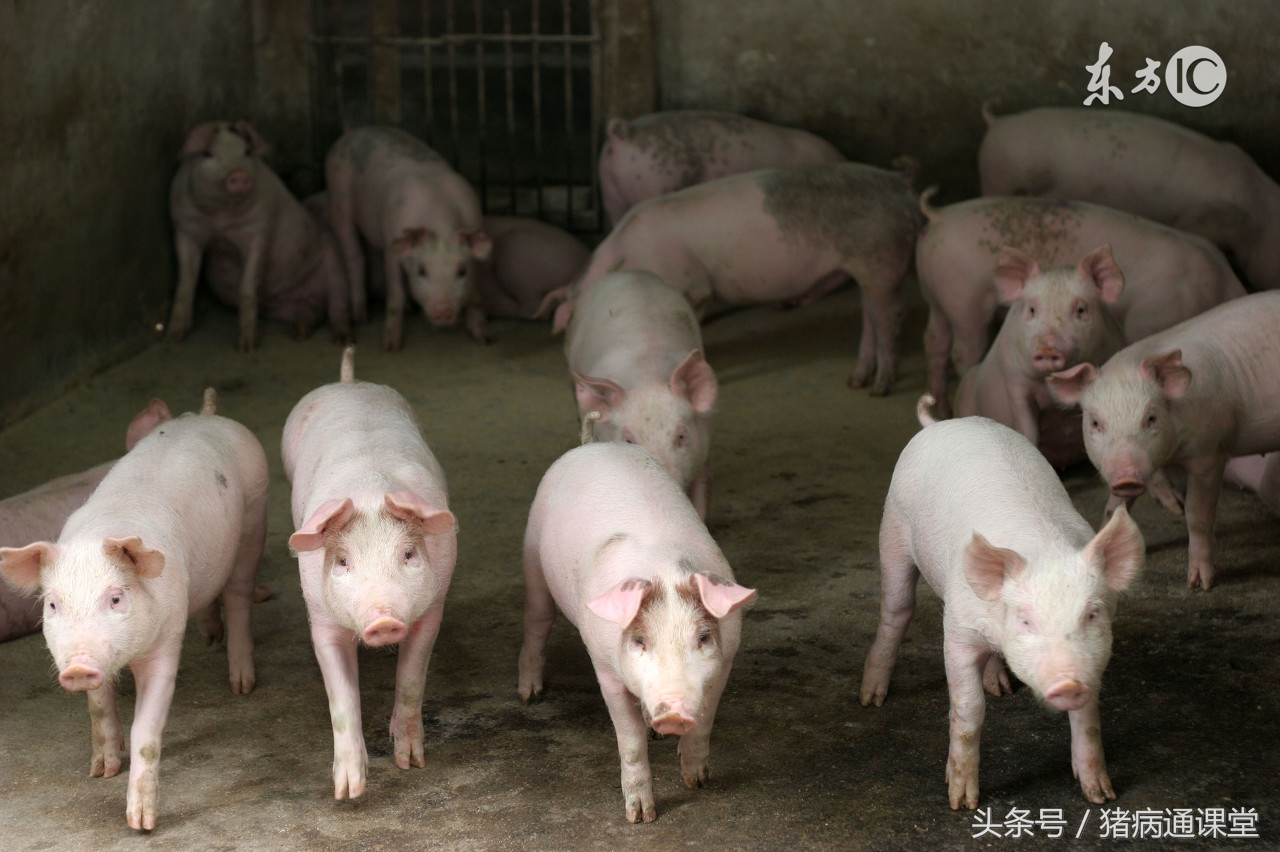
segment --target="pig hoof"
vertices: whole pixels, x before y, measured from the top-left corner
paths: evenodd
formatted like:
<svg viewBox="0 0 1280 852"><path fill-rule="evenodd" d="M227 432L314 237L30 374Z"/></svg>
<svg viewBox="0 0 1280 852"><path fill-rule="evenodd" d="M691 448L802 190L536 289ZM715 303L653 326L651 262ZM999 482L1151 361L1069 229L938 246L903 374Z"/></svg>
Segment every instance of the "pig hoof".
<svg viewBox="0 0 1280 852"><path fill-rule="evenodd" d="M272 593L269 587L265 585L257 585L254 590L253 597L254 602L262 602L270 599Z"/></svg>
<svg viewBox="0 0 1280 852"><path fill-rule="evenodd" d="M859 389L865 386L865 379L861 379L855 376L848 379L847 386L851 389Z"/></svg>

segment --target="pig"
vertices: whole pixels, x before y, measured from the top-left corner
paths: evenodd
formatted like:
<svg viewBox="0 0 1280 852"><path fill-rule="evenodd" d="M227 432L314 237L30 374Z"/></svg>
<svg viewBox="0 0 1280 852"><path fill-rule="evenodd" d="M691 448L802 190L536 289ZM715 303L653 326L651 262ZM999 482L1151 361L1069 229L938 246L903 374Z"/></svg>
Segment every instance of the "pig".
<svg viewBox="0 0 1280 852"><path fill-rule="evenodd" d="M1242 489L1256 493L1265 505L1275 514L1280 515L1280 453L1268 453L1233 458L1227 463L1224 473L1224 480Z"/></svg>
<svg viewBox="0 0 1280 852"><path fill-rule="evenodd" d="M69 516L55 544L43 540L20 548L0 548L0 572L20 590L44 592L44 634L64 688L87 693L92 728L91 776L112 777L120 772L123 734L116 707L115 680L125 665L133 672L137 696L132 728L126 816L131 829L155 829L161 740L173 693L186 621L194 614L205 637L223 632L219 598L225 606L227 649L232 693L248 694L256 684L250 619L256 573L265 540L268 472L264 450L248 428L215 413L216 396L210 387L202 414L188 414L157 426L114 465L84 505Z"/></svg>
<svg viewBox="0 0 1280 852"><path fill-rule="evenodd" d="M429 449L408 403L392 387L354 380L354 349L344 351L339 381L319 387L302 398L287 418L281 443L285 473L292 486L292 514L296 530L288 541L297 554L314 648L329 698L334 742L333 782L335 799L356 798L365 792L368 760L362 730L356 646L382 647L401 643L397 667L396 700L390 725L397 767L425 766L422 702L426 676L456 558L456 521L449 509L444 472Z"/></svg>
<svg viewBox="0 0 1280 852"><path fill-rule="evenodd" d="M867 655L860 692L861 705L883 705L897 654L914 609L916 583L921 573L943 601L944 653L950 699L950 744L946 773L950 808L976 808L979 800L979 744L984 715L983 681L993 655L1002 655L1012 671L1050 708L1068 711L1073 771L1086 798L1097 805L1116 797L1106 767L1100 732L1098 694L1111 651L1115 595L1129 587L1144 563L1145 547L1140 531L1122 507L1097 534L1075 510L1057 475L1036 448L1015 431L986 418L970 417L934 423L915 435L900 456L891 481L880 529L882 596L877 636Z"/></svg>
<svg viewBox="0 0 1280 852"><path fill-rule="evenodd" d="M363 236L374 249L384 252L386 319L383 344L389 351L402 348L406 277L410 291L432 326L453 326L465 313L465 326L475 340L486 343L485 317L476 289L476 264L489 258L493 243L483 229L480 201L473 188L438 153L407 132L391 127L367 127L348 131L334 143L325 161L330 224L337 238L350 287L354 315L362 323L367 316L364 257L359 238Z"/></svg>
<svg viewBox="0 0 1280 852"><path fill-rule="evenodd" d="M742 608L755 598L756 591L736 584L731 568L680 487L655 457L642 447L616 442L600 442L574 448L555 462L543 477L532 505L523 548L526 601L523 644L519 656L518 692L525 704L542 696L546 645L558 608L579 631L589 653L615 729L621 761L621 782L627 820L651 822L657 817L645 731L678 735L682 778L689 788L701 787L708 779L709 740L716 713L740 640Z"/></svg>
<svg viewBox="0 0 1280 852"><path fill-rule="evenodd" d="M24 542L56 538L70 514L83 504L114 464L113 460L87 470L55 479L27 492L0 501L0 545L12 546ZM0 583L0 642L26 635L40 627L43 602L37 597L25 597L17 594L5 583ZM153 398L147 408L134 417L126 432L126 451L130 450L158 424L173 419L164 401Z"/></svg>
<svg viewBox="0 0 1280 852"><path fill-rule="evenodd" d="M638 444L651 452L688 494L700 518L705 521L713 411L718 388L716 375L705 359L699 324L691 306L684 296L651 272L634 271L609 273L584 292L577 303L566 336L565 351L573 380L580 419L592 410L600 413L595 432L600 439Z"/></svg>
<svg viewBox="0 0 1280 852"><path fill-rule="evenodd" d="M1099 245L1111 245L1116 263L1124 270L1125 286L1116 304L1109 306L1129 343L1246 293L1224 256L1206 240L1121 212L1088 203L1017 198L982 198L934 209L929 203L932 188L920 196L921 209L929 221L916 246L916 265L921 290L930 309L925 336L928 391L937 399L939 416L948 418L947 377L949 359L961 375L981 360L987 349L988 330L997 310L998 292L992 282L1002 247L1018 248L1046 266L1072 264Z"/></svg>
<svg viewBox="0 0 1280 852"><path fill-rule="evenodd" d="M631 207L645 200L718 178L766 168L791 168L840 162L846 159L830 143L806 131L779 126L728 112L697 110L676 110L649 114L629 121L617 117L609 121L599 161L599 177L603 204L608 224L612 228Z"/></svg>
<svg viewBox="0 0 1280 852"><path fill-rule="evenodd" d="M1099 368L1087 362L1048 378L1050 393L1063 405L1080 404L1087 455L1111 488L1107 511L1129 504L1148 490L1167 506L1185 514L1189 537L1188 587L1210 589L1214 578L1214 519L1225 467L1230 458L1280 450L1280 306L1280 291L1249 295L1226 303L1171 328L1125 347ZM1181 467L1188 473L1185 500L1172 492L1168 480L1158 475L1167 467Z"/></svg>
<svg viewBox="0 0 1280 852"><path fill-rule="evenodd" d="M1163 119L1115 109L1041 108L996 118L985 104L982 112L988 127L978 154L982 195L1022 195L1083 200L1119 209L1205 237L1234 257L1249 282L1256 288L1280 288L1280 188L1242 148Z"/></svg>
<svg viewBox="0 0 1280 852"><path fill-rule="evenodd" d="M561 228L533 218L498 216L486 216L483 220L484 232L490 237L492 246L489 260L480 264L477 271L477 288L484 312L490 317L532 320L546 294L569 283L585 268L592 254L582 242Z"/></svg>
<svg viewBox="0 0 1280 852"><path fill-rule="evenodd" d="M903 311L900 289L911 268L916 235L923 220L905 175L852 162L796 169L763 170L722 178L652 199L634 207L597 248L585 272L566 293L553 292L543 301L542 314L558 299L567 298L556 310L553 333L565 328L579 294L608 272L635 269L650 270L684 293L701 317L713 296L731 305L813 301L853 277L862 289L863 318L858 360L852 385L861 386L874 380L872 394L889 394L894 378L897 338Z"/></svg>
<svg viewBox="0 0 1280 852"><path fill-rule="evenodd" d="M203 258L206 281L219 300L239 307L239 349L251 352L257 344L257 314L293 323L297 337L305 338L321 317L327 317L336 340L344 341L351 337L347 284L333 237L306 210L261 158L270 148L247 120L207 122L191 130L183 146L181 164L171 186L170 207L180 273L166 337L171 342L180 341L192 326L192 307Z"/></svg>
<svg viewBox="0 0 1280 852"><path fill-rule="evenodd" d="M994 278L1002 302L1012 305L991 349L980 363L963 375L957 394L956 407L958 416L982 415L1015 429L1043 452L1057 470L1084 460L1085 454L1078 416L1056 407L1044 381L1048 375L1083 361L1105 360L1124 346L1123 332L1110 310L1124 290L1124 276L1105 244L1082 258L1075 267L1058 266L1042 271L1034 258L1015 248L1003 248Z"/></svg>

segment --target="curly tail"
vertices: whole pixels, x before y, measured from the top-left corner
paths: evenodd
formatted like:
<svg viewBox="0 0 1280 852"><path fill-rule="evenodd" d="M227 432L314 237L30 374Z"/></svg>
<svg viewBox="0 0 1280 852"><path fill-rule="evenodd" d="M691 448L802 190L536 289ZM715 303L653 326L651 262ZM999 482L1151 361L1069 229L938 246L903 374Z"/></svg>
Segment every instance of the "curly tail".
<svg viewBox="0 0 1280 852"><path fill-rule="evenodd" d="M938 210L930 205L930 199L938 190L938 186L934 185L924 190L920 197L919 202L920 209L926 218L931 223L936 222L940 217Z"/></svg>
<svg viewBox="0 0 1280 852"><path fill-rule="evenodd" d="M355 345L347 345L343 351L340 369L340 382L345 383L351 383L355 381L354 374L354 363Z"/></svg>
<svg viewBox="0 0 1280 852"><path fill-rule="evenodd" d="M585 445L595 442L594 429L594 423L601 418L601 412L598 410L593 410L586 413L582 420L580 435L580 444Z"/></svg>
<svg viewBox="0 0 1280 852"><path fill-rule="evenodd" d="M202 407L200 413L202 415L212 415L216 414L218 399L216 390L212 387L209 387L204 390Z"/></svg>
<svg viewBox="0 0 1280 852"><path fill-rule="evenodd" d="M929 393L925 393L918 399L916 410L918 421L922 427L927 427L937 422L936 418L932 416L931 409L936 401L935 397Z"/></svg>
<svg viewBox="0 0 1280 852"><path fill-rule="evenodd" d="M991 108L1000 102L1000 98L991 98L983 102L981 109L982 116L985 122L988 127L992 126L998 117L991 112Z"/></svg>

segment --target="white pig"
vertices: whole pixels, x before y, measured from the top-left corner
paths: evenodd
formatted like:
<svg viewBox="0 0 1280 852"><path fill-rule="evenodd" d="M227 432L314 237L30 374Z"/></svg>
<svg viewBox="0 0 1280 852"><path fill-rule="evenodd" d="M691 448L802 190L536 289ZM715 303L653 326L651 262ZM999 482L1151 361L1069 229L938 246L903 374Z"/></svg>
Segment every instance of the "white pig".
<svg viewBox="0 0 1280 852"><path fill-rule="evenodd" d="M156 824L161 739L173 693L187 617L199 613L202 631L216 622L220 631L219 596L226 607L227 648L232 692L247 695L256 683L250 622L256 572L265 540L268 473L264 450L248 428L213 413L213 389L208 389L204 411L159 425L116 464L85 504L68 518L56 544L42 541L19 548L0 548L0 571L21 590L43 589L45 636L65 689L87 693L92 729L91 776L112 777L120 771L123 734L116 707L114 680L125 665L132 669L137 695L131 738L127 818L131 828L151 831Z"/></svg>
<svg viewBox="0 0 1280 852"><path fill-rule="evenodd" d="M1280 453L1273 452L1233 458L1225 467L1224 479L1237 487L1256 493L1261 500L1273 513L1280 515Z"/></svg>
<svg viewBox="0 0 1280 852"><path fill-rule="evenodd" d="M1042 271L1033 257L1013 247L1003 248L994 279L1002 302L1012 303L992 347L981 362L963 375L956 397L957 416L983 415L1015 429L1041 450L1055 467L1062 468L1086 458L1077 416L1056 407L1044 381L1049 374L1083 361L1104 360L1124 346L1123 330L1111 310L1124 289L1124 278L1107 245L1090 252L1074 267L1058 266Z"/></svg>
<svg viewBox="0 0 1280 852"><path fill-rule="evenodd" d="M365 791L368 759L362 729L357 660L358 643L376 647L402 643L397 666L396 699L390 726L396 764L402 769L425 766L422 702L425 680L456 558L456 522L450 511L444 473L424 440L411 408L400 394L385 385L354 381L353 348L344 352L339 382L313 389L294 407L285 424L282 449L285 472L292 485L292 513L296 530L288 541L297 554L314 647L328 693L334 741L333 783L335 799L357 798Z"/></svg>
<svg viewBox="0 0 1280 852"><path fill-rule="evenodd" d="M1081 404L1087 453L1111 489L1108 512L1150 490L1165 505L1177 509L1179 501L1160 472L1167 466L1183 467L1187 473L1185 512L1189 536L1188 587L1211 587L1214 574L1214 521L1225 465L1231 457L1280 450L1280 291L1243 296L1122 349L1099 369L1086 363L1048 378L1050 391L1062 404Z"/></svg>
<svg viewBox="0 0 1280 852"><path fill-rule="evenodd" d="M900 644L914 610L916 581L921 573L944 602L944 654L950 697L950 745L946 774L951 808L976 808L979 798L979 744L984 715L983 678L991 654L1003 655L1012 671L1052 708L1068 712L1072 737L1072 768L1088 801L1099 803L1116 798L1106 768L1100 733L1098 694L1111 651L1114 595L1128 587L1142 566L1145 548L1140 531L1123 509L1096 535L1074 508L1064 487L1042 455L1019 434L986 418L972 417L934 423L915 435L901 454L890 485L880 531L882 595L878 632L866 659L860 695L862 705L883 704Z"/></svg>
<svg viewBox="0 0 1280 852"><path fill-rule="evenodd" d="M583 292L577 303L568 328L565 351L574 381L580 418L593 409L601 414L595 430L599 440L632 442L648 449L687 492L701 518L705 519L707 507L708 463L714 406L718 385L714 372L703 357L700 327L693 309L683 295L652 272L637 271L610 273Z"/></svg>
<svg viewBox="0 0 1280 852"><path fill-rule="evenodd" d="M655 458L643 448L611 441L578 447L556 461L543 478L531 509L524 545L526 596L524 640L519 659L519 694L526 703L542 695L546 645L558 608L579 630L592 660L615 730L621 761L621 782L628 821L652 821L656 815L646 731L678 735L682 780L692 789L706 782L710 736L715 714L739 644L742 609L757 593L734 583L732 569L678 485Z"/></svg>

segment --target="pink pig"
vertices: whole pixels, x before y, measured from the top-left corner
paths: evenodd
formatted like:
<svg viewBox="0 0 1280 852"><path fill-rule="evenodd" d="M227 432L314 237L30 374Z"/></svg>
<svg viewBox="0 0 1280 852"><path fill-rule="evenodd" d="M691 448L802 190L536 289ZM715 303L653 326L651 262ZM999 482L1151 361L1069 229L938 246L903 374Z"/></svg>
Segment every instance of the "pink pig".
<svg viewBox="0 0 1280 852"><path fill-rule="evenodd" d="M702 354L703 345L697 318L684 296L655 275L645 272L616 272L601 278L579 298L567 334L565 351L573 378L580 417L593 410L602 414L594 431L600 440L636 443L650 451L687 492L700 517L705 520L713 409L718 387L716 376Z"/></svg>
<svg viewBox="0 0 1280 852"><path fill-rule="evenodd" d="M896 362L896 341L902 318L901 286L910 272L917 231L922 221L906 175L852 162L802 168L764 170L727 177L651 199L632 209L596 250L586 271L567 293L553 293L544 301L543 314L557 298L569 298L556 310L553 332L566 327L576 296L610 271L650 270L683 293L701 317L713 296L733 306L812 301L853 277L862 289L862 332L853 384L859 386L874 381L872 394L883 395L891 390Z"/></svg>
<svg viewBox="0 0 1280 852"><path fill-rule="evenodd" d="M950 744L946 773L950 807L978 807L979 745L985 710L983 684L993 654L1003 656L1014 673L1048 706L1069 713L1073 771L1087 800L1099 804L1116 797L1106 767L1100 732L1098 694L1111 651L1114 596L1129 586L1143 564L1145 547L1139 530L1123 509L1096 535L1074 508L1058 477L1040 453L1018 433L985 418L971 417L931 424L913 437L899 458L886 500L880 532L882 595L878 632L865 661L860 703L880 706L886 697L899 646L915 609L915 585L921 573L943 601L944 653L950 700Z"/></svg>
<svg viewBox="0 0 1280 852"><path fill-rule="evenodd" d="M1002 247L1021 249L1046 267L1074 263L1100 245L1110 245L1125 278L1124 290L1110 309L1122 326L1125 342L1132 342L1246 293L1222 254L1204 239L1118 211L1085 203L1012 198L981 198L935 209L928 204L932 189L923 194L919 203L929 222L916 247L916 262L921 290L930 308L925 338L929 392L938 400L938 411L944 418L951 412L946 397L948 364L952 359L961 375L980 361L987 350L988 330L997 311L998 292L993 282Z"/></svg>
<svg viewBox="0 0 1280 852"><path fill-rule="evenodd" d="M650 114L627 121L616 117L607 124L605 141L598 164L603 203L609 226L614 226L631 207L650 198L729 175L768 168L791 168L840 162L845 158L828 142L806 131L779 126L732 113L700 110L678 110Z"/></svg>
<svg viewBox="0 0 1280 852"><path fill-rule="evenodd" d="M546 645L558 609L578 628L590 654L614 726L621 760L621 782L628 821L654 821L656 813L648 756L647 729L680 737L681 776L690 789L706 783L710 733L739 642L743 606L755 598L755 591L735 584L731 568L677 483L651 454L639 446L605 441L575 448L556 461L544 475L531 509L524 545L526 596L524 641L519 660L519 694L526 703L542 695Z"/></svg>
<svg viewBox="0 0 1280 852"><path fill-rule="evenodd" d="M71 513L82 505L116 462L112 460L82 472L60 477L27 492L0 501L0 546L15 546L25 541L55 539ZM40 626L43 603L38 597L28 597L15 594L6 583L0 583L0 642L31 633ZM126 451L130 450L158 424L173 419L164 401L153 399L147 408L134 417L126 432Z"/></svg>
<svg viewBox="0 0 1280 852"><path fill-rule="evenodd" d="M1075 267L1059 266L1042 271L1034 258L1016 249L1004 248L994 280L1002 301L1012 305L990 351L980 363L962 376L955 408L959 416L986 416L1013 428L1039 448L1056 468L1062 468L1086 458L1077 414L1056 408L1045 383L1047 375L1083 361L1103 361L1124 346L1123 333L1109 308L1117 302L1124 288L1124 278L1107 245L1083 257Z"/></svg>
<svg viewBox="0 0 1280 852"><path fill-rule="evenodd" d="M1210 588L1214 577L1214 519L1225 467L1231 457L1280 450L1280 292L1267 292L1239 298L1122 349L1099 369L1088 362L1048 378L1052 395L1064 405L1081 404L1087 453L1111 489L1108 512L1130 503L1149 489L1167 506L1180 510L1180 501L1160 474L1165 466L1183 467L1187 473L1185 512L1189 536L1188 586Z"/></svg>
<svg viewBox="0 0 1280 852"><path fill-rule="evenodd" d="M210 122L198 126L189 133L183 148L183 161L171 186L170 201L179 267L179 278L167 338L177 342L191 329L194 296L203 259L205 277L214 294L224 303L239 305L239 348L250 352L257 345L257 313L294 323L297 336L304 337L326 312L336 340L346 340L351 333L346 282L332 235L306 211L261 157L270 149L247 120L234 122Z"/></svg>
<svg viewBox="0 0 1280 852"><path fill-rule="evenodd" d="M21 590L43 589L45 637L66 690L86 692L92 726L91 776L112 777L120 771L123 734L116 707L115 679L126 664L133 672L137 695L132 731L126 820L132 829L151 830L156 824L161 738L171 703L186 620L196 613L206 638L222 634L219 598L225 606L227 647L232 692L247 695L256 683L250 622L256 572L266 533L267 462L260 444L246 427L213 413L216 398L208 388L203 411L160 424L117 462L85 504L68 518L56 544L42 541L19 548L0 548L0 571Z"/></svg>
<svg viewBox="0 0 1280 852"><path fill-rule="evenodd" d="M1264 504L1275 514L1280 515L1280 453L1267 453L1233 458L1227 463L1224 473L1224 479L1242 489L1256 493Z"/></svg>
<svg viewBox="0 0 1280 852"><path fill-rule="evenodd" d="M464 314L468 332L480 342L486 342L485 317L475 288L476 262L487 260L493 245L483 229L480 201L467 180L453 170L440 155L409 133L390 127L367 127L348 131L333 144L326 161L329 220L339 244L350 285L356 320L363 323L367 313L364 260L359 237L363 236L374 249L383 251L386 295L385 349L399 349L402 345L405 292L404 278L433 326L453 326Z"/></svg>
<svg viewBox="0 0 1280 852"><path fill-rule="evenodd" d="M1280 288L1280 187L1237 145L1216 140L1178 124L1155 117L1115 109L1041 108L996 118L984 104L983 115L989 126L978 155L983 195L1022 195L1083 200L1123 210L1205 237L1233 255L1255 288Z"/></svg>
<svg viewBox="0 0 1280 852"><path fill-rule="evenodd" d="M533 218L498 216L485 216L483 228L493 243L490 258L478 268L477 287L485 313L490 317L532 319L546 294L567 285L585 268L592 254L582 242L561 228Z"/></svg>
<svg viewBox="0 0 1280 852"><path fill-rule="evenodd" d="M422 702L426 676L456 558L456 522L449 509L444 473L424 440L411 408L400 394L387 386L354 380L353 349L344 352L339 382L313 389L294 407L285 424L282 445L285 472L292 485L292 512L296 529L289 542L297 554L315 652L329 696L334 743L333 781L335 799L356 798L365 792L368 760L363 736L356 652L359 642L375 647L401 643L396 680L396 700L390 727L396 764L402 769L425 766Z"/></svg>

